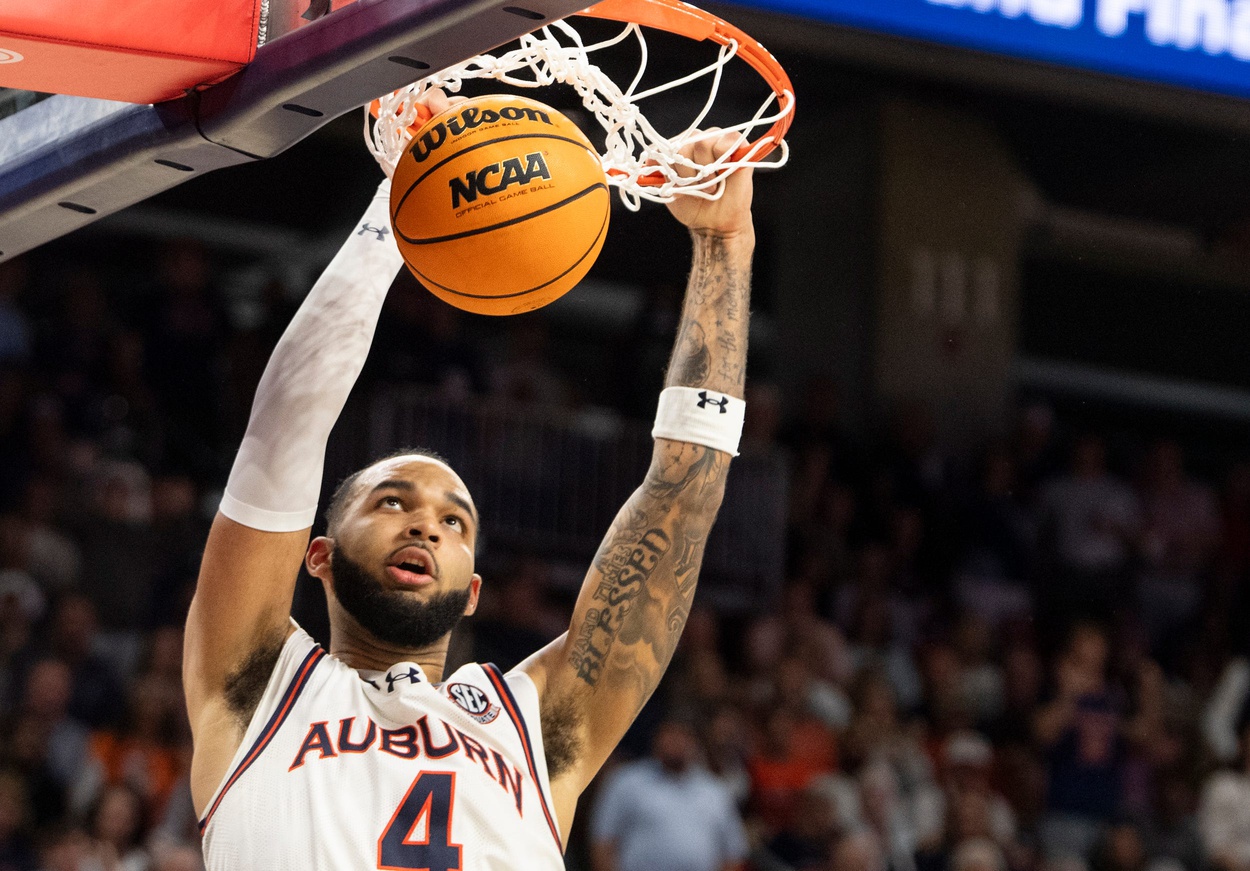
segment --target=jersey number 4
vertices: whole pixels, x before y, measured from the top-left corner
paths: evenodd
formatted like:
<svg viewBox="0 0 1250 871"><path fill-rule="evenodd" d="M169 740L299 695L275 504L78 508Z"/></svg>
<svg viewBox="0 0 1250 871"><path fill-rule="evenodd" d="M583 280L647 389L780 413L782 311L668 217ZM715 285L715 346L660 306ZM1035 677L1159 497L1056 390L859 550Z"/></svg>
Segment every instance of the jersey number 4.
<svg viewBox="0 0 1250 871"><path fill-rule="evenodd" d="M421 773L412 784L378 841L378 868L384 871L459 871L461 867L461 845L450 843L450 832L455 792L455 774L447 772L426 772Z"/></svg>

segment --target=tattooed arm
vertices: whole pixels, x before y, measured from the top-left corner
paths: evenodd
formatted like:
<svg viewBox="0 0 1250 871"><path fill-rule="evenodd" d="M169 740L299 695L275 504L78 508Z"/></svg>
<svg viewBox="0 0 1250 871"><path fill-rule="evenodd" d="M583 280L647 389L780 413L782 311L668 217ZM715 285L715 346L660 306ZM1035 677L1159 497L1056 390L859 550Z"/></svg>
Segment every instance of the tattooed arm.
<svg viewBox="0 0 1250 871"><path fill-rule="evenodd" d="M658 684L671 659L690 610L706 540L722 499L730 455L701 445L658 438L646 478L617 515L583 584L568 632L521 665L535 681L541 699L543 735L556 812L567 836L578 797L610 754ZM724 196L715 203L687 197L669 208L691 231L695 251L678 334L665 386L689 386L738 397L743 396L749 310L749 277L754 238L750 209L752 189L750 171L739 171L729 178ZM731 136L696 146L698 159L709 160L734 144Z"/></svg>

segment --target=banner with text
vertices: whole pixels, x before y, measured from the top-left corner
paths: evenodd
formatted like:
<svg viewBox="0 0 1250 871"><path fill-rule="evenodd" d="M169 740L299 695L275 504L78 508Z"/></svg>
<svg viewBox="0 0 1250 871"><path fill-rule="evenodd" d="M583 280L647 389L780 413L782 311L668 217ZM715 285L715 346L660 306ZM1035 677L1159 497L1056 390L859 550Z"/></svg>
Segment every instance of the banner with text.
<svg viewBox="0 0 1250 871"><path fill-rule="evenodd" d="M741 5L804 16L834 23L1083 68L1105 73L1250 98L1250 0L735 0Z"/></svg>

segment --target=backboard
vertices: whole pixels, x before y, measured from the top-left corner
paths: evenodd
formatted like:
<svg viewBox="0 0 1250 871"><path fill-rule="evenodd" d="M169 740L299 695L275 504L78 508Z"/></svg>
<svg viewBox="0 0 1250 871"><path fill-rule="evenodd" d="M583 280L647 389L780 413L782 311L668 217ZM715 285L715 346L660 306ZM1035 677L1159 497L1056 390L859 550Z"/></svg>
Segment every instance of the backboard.
<svg viewBox="0 0 1250 871"><path fill-rule="evenodd" d="M255 59L240 72L208 89L150 106L59 95L23 107L0 120L0 262L206 172L274 156L338 116L427 74L502 44L586 6L586 0L272 0L258 30ZM29 101L15 97L7 102L19 107Z"/></svg>

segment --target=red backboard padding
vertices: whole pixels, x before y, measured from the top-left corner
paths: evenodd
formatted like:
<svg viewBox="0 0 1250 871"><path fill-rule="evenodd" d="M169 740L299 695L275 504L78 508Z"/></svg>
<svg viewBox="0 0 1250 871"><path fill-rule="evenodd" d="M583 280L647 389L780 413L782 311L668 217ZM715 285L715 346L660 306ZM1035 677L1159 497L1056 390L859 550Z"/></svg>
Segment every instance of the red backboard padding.
<svg viewBox="0 0 1250 871"><path fill-rule="evenodd" d="M181 96L188 89L217 82L237 71L254 57L261 0L131 0L103 3L78 0L3 0L0 4L0 86L150 104Z"/></svg>

